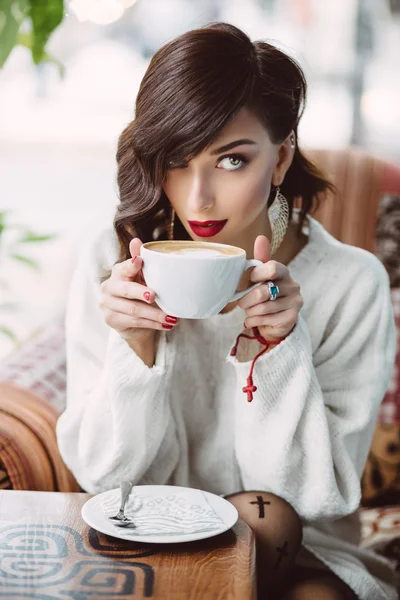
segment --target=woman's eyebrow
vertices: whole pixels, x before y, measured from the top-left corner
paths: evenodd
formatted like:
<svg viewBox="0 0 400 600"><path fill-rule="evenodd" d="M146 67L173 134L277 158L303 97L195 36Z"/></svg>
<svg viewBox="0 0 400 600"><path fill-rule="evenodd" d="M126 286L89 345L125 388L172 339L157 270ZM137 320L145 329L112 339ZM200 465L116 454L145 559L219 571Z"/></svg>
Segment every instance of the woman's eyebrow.
<svg viewBox="0 0 400 600"><path fill-rule="evenodd" d="M212 151L211 150L211 155L216 155L227 151L237 146L247 144L252 144L252 145L256 144L256 142L250 139L238 139L240 140L233 141Z"/></svg>

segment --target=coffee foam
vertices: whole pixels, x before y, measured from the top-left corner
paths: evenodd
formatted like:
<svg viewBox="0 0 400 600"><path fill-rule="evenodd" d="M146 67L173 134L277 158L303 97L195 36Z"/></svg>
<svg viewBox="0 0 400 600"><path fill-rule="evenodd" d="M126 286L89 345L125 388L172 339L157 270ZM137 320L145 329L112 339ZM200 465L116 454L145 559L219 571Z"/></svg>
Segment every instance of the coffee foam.
<svg viewBox="0 0 400 600"><path fill-rule="evenodd" d="M184 248L179 250L168 252L173 255L179 255L202 256L222 256L227 255L216 250L212 249L204 248L205 249L200 248L196 248L192 249L188 248Z"/></svg>
<svg viewBox="0 0 400 600"><path fill-rule="evenodd" d="M163 241L150 243L146 246L148 250L180 256L184 255L194 257L209 257L236 256L243 253L242 250L232 246L219 246L211 244L186 241L181 241L175 240L173 241Z"/></svg>

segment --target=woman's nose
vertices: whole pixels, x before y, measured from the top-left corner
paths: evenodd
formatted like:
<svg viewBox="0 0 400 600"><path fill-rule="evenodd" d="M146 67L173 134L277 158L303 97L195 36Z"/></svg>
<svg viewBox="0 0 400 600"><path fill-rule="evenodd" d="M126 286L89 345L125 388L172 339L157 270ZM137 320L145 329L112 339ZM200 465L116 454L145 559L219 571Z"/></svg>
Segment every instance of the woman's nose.
<svg viewBox="0 0 400 600"><path fill-rule="evenodd" d="M188 206L190 211L194 214L199 213L212 207L214 203L214 196L211 184L205 177L194 176L190 183L188 198Z"/></svg>

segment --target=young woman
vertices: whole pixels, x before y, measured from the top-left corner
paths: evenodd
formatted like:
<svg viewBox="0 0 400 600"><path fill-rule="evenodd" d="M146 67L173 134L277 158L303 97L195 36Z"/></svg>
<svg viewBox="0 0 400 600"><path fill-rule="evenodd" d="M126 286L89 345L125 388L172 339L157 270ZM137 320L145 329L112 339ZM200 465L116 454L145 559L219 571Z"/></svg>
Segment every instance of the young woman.
<svg viewBox="0 0 400 600"><path fill-rule="evenodd" d="M314 202L330 185L302 153L297 142L297 128L307 92L303 73L294 61L269 43L251 41L241 30L226 24L216 24L185 33L156 52L144 77L137 97L135 118L121 134L117 154L120 201L114 223L94 239L82 257L72 282L67 318L68 402L57 429L61 454L83 488L94 493L116 487L125 479L140 484L174 484L204 489L228 497L256 535L260 599L266 589L278 599L344 599L381 600L396 598L388 562L358 547L360 480L372 438L377 410L387 387L394 359L395 337L387 274L379 261L368 252L339 243L308 215ZM179 320L157 308L154 291L146 286L141 272L140 243L166 238L205 240L236 245L264 263L243 276L242 289L251 282L266 282L209 320Z"/></svg>

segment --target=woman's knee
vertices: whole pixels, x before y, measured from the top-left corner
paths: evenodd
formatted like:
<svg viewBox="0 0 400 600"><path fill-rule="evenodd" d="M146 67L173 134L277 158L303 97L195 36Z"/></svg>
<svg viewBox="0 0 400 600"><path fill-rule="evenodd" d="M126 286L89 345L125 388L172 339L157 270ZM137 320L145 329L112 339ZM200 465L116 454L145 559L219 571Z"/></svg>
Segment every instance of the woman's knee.
<svg viewBox="0 0 400 600"><path fill-rule="evenodd" d="M270 492L256 491L246 491L229 495L225 498L232 503L237 509L240 517L243 520L253 529L263 528L265 524L269 529L272 525L275 530L286 529L292 531L292 538L298 538L298 545L300 546L302 538L302 525L301 520L294 508L284 499Z"/></svg>
<svg viewBox="0 0 400 600"><path fill-rule="evenodd" d="M273 596L274 590L278 590L293 565L302 541L302 526L301 521L295 510L286 500L269 492L257 491L248 491L230 495L226 498L237 508L240 518L248 524L254 532L257 551L257 577L261 598L268 588L268 594Z"/></svg>

